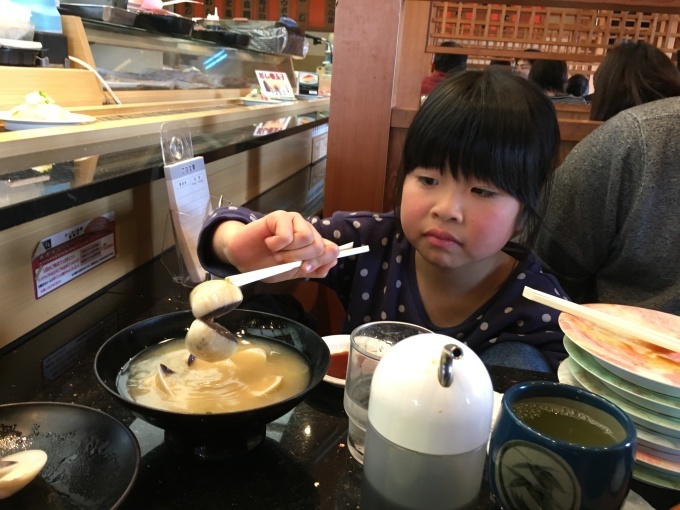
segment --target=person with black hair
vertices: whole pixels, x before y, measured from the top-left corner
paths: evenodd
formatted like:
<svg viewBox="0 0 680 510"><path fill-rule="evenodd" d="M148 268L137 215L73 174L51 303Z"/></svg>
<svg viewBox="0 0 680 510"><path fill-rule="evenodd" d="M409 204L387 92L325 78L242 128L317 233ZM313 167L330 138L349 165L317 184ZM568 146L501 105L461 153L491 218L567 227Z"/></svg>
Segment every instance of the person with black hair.
<svg viewBox="0 0 680 510"><path fill-rule="evenodd" d="M566 93L572 96L579 97L584 97L588 95L589 91L589 79L583 74L578 73L569 77L566 88Z"/></svg>
<svg viewBox="0 0 680 510"><path fill-rule="evenodd" d="M680 96L680 73L669 57L659 49L643 41L631 42L626 40L609 51L594 74L594 92L591 109L591 120L605 121L628 108L664 98Z"/></svg>
<svg viewBox="0 0 680 510"><path fill-rule="evenodd" d="M199 237L198 254L204 268L212 274L222 276L301 259L301 267L273 279L316 278L336 291L345 308L344 334L367 322L389 320L412 323L466 342L486 363L549 371L554 370L566 356L556 311L521 297L525 285L559 296L566 296L555 278L543 272L531 252L552 177L560 138L554 107L543 93L525 80L503 69L491 68L484 71L466 71L450 77L434 89L416 113L407 133L395 190L397 207L391 212L337 212L324 219L306 219L296 212L278 211L265 215L237 206L218 208L208 219ZM338 261L339 244L369 245L370 252Z"/></svg>
<svg viewBox="0 0 680 510"><path fill-rule="evenodd" d="M428 95L434 88L437 85L453 73L461 72L466 70L468 55L441 53L437 53L434 57L431 70L431 74L423 79L421 83L421 95ZM461 44L451 41L445 41L439 46L444 47L449 47L462 48Z"/></svg>
<svg viewBox="0 0 680 510"><path fill-rule="evenodd" d="M520 57L516 58L514 64L513 69L515 73L524 78L527 79L532 66L536 59L527 58L527 57ZM526 53L535 53L540 51L535 48L528 48L522 51Z"/></svg>
<svg viewBox="0 0 680 510"><path fill-rule="evenodd" d="M554 103L569 103L586 104L586 101L581 97L576 97L566 93L567 77L568 68L566 62L562 60L538 60L532 65L528 80L539 86Z"/></svg>

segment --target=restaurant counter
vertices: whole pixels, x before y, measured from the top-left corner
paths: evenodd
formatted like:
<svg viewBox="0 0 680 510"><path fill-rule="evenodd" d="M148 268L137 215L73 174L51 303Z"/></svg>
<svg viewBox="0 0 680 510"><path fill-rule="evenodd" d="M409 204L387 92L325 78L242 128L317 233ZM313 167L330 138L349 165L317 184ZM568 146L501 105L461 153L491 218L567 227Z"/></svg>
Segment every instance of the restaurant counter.
<svg viewBox="0 0 680 510"><path fill-rule="evenodd" d="M117 331L138 321L162 314L188 309L189 289L173 282L169 273L176 269L174 251L146 265L97 295L92 300L17 347L0 351L0 403L27 401L71 402L103 410L126 424L139 440L142 456L139 474L131 492L122 504L123 509L156 508L208 509L213 508L322 510L359 508L362 468L349 454L346 443L348 421L343 409L343 390L323 382L308 395L304 402L267 427L267 436L263 443L247 454L229 461L204 461L179 457L165 447L162 430L136 418L99 385L93 369L94 356L99 346ZM489 366L494 389L501 392L517 382L536 379L556 379L551 375ZM680 502L680 492L655 488L633 480L632 488L657 509L667 509ZM480 509L497 508L490 498L485 476L478 505Z"/></svg>

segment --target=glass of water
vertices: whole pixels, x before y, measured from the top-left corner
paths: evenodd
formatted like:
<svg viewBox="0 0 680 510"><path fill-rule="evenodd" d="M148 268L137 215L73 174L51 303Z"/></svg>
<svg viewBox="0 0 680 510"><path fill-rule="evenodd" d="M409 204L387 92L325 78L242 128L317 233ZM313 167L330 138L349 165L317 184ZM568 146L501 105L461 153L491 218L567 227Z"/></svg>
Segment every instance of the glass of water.
<svg viewBox="0 0 680 510"><path fill-rule="evenodd" d="M418 334L431 333L431 331L413 324L391 321L380 321L364 324L357 327L351 334L348 367L344 393L344 409L349 418L349 425L347 445L351 454L358 462L363 464L363 460L370 390L373 374L380 360L392 345L404 339Z"/></svg>

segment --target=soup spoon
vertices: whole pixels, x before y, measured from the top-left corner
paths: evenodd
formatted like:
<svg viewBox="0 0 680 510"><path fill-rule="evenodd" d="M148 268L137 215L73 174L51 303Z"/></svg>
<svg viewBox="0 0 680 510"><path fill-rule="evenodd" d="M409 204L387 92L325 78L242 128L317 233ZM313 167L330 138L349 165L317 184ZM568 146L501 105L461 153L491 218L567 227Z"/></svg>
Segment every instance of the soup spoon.
<svg viewBox="0 0 680 510"><path fill-rule="evenodd" d="M301 265L302 261L297 261L239 274L220 280L211 280L201 283L194 288L190 295L190 301L192 313L195 318L188 331L185 340L186 349L197 358L205 361L214 362L229 358L235 351L238 345L238 340L230 331L217 323L215 319L235 309L243 300L243 295L240 289L241 286L289 271ZM369 251L369 247L365 245L353 248L350 243L340 246L339 258L355 255Z"/></svg>
<svg viewBox="0 0 680 510"><path fill-rule="evenodd" d="M27 450L3 457L0 461L0 500L10 497L30 483L38 474L44 466L47 460L47 454L42 450L33 449L35 450Z"/></svg>

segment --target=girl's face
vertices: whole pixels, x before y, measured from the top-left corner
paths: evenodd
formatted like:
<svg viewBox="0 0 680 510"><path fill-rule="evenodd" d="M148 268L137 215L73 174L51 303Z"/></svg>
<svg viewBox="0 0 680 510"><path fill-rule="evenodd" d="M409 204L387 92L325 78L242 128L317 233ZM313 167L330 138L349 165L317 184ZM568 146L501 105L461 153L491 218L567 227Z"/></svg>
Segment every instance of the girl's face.
<svg viewBox="0 0 680 510"><path fill-rule="evenodd" d="M404 234L426 261L442 268L455 268L496 255L517 232L517 219L522 207L518 200L492 185L476 180L455 179L448 171L441 172L437 169L427 169L419 167L406 176L403 188L400 217Z"/></svg>

